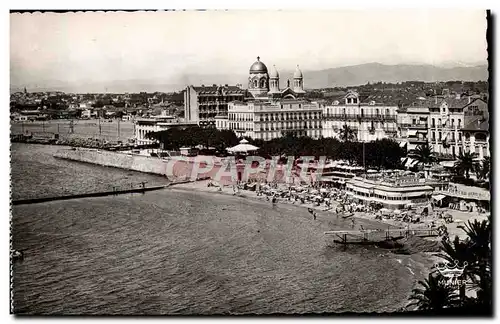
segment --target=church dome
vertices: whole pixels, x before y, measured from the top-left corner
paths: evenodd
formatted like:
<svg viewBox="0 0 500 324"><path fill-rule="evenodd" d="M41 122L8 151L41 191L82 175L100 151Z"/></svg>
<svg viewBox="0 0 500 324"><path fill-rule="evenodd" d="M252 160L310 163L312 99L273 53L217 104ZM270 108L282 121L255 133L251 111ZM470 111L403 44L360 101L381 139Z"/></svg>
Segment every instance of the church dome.
<svg viewBox="0 0 500 324"><path fill-rule="evenodd" d="M294 78L303 78L303 76L301 70L300 71L298 64L297 67L294 73Z"/></svg>
<svg viewBox="0 0 500 324"><path fill-rule="evenodd" d="M279 78L279 74L274 64L272 68L269 76L271 77L269 78Z"/></svg>
<svg viewBox="0 0 500 324"><path fill-rule="evenodd" d="M260 57L257 57L257 61L255 63L254 62L250 68L250 73L267 73L268 71L266 65L260 61Z"/></svg>

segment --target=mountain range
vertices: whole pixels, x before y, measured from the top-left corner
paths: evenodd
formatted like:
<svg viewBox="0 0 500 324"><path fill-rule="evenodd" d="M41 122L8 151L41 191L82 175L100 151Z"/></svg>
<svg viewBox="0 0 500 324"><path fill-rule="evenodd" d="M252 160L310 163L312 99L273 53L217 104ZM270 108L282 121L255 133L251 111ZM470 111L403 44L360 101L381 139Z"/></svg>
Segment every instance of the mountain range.
<svg viewBox="0 0 500 324"><path fill-rule="evenodd" d="M449 67L450 66L441 67L423 64L417 65L404 64L388 65L377 63L362 64L311 71L303 70L305 89L312 89L345 86L354 86L377 82L389 82L393 83L407 81L423 81L428 82L461 80L462 81L488 81L488 66L484 64L472 66L465 65ZM246 87L248 80L248 74L243 73L225 74L194 74L180 74L167 76L161 79L146 79L121 80L106 82L64 82L52 80L48 80L34 84L11 84L11 91L20 91L25 87L30 91L63 91L68 93L103 92L117 93L146 91L147 92L169 92L182 90L188 84L198 85L227 84L231 85L240 84ZM293 79L293 71L279 71L281 88L285 87L288 79Z"/></svg>

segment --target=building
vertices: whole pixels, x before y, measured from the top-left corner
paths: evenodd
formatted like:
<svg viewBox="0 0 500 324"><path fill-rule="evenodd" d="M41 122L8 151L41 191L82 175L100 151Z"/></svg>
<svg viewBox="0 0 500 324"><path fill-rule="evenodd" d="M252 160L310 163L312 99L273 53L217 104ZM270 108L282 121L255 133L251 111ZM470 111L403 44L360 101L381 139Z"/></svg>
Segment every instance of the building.
<svg viewBox="0 0 500 324"><path fill-rule="evenodd" d="M463 98L458 94L455 96L434 96L434 98L427 101L429 109L429 126L428 133L429 143L438 156L443 156L454 157L462 153L463 149L462 142L462 135L460 131L464 125L464 107L470 103L470 98Z"/></svg>
<svg viewBox="0 0 500 324"><path fill-rule="evenodd" d="M363 100L368 98L362 97L355 91L351 90L339 98L333 100L332 104L324 106L323 111L323 137L334 137L339 138L343 127L347 126L353 130L356 138L359 141L367 142L384 138L396 138L397 134L397 105L388 105L370 100Z"/></svg>
<svg viewBox="0 0 500 324"><path fill-rule="evenodd" d="M479 159L490 156L489 137L490 137L489 128L489 115L487 103L481 99L476 99L470 102L464 109L464 126L460 131L462 135L462 143L464 152L469 152L476 153Z"/></svg>
<svg viewBox="0 0 500 324"><path fill-rule="evenodd" d="M322 109L319 104L304 99L304 90L303 75L298 65L293 75L292 83L288 79L286 89L280 89L279 73L274 65L270 73L265 65L257 56L257 61L252 64L249 70L248 85L248 91L249 95L242 100L236 100L228 103L227 115L220 114L215 118L216 128L234 130L239 136L246 136L256 139L269 140L280 137L288 133L293 133L299 136L308 136L316 138L322 137Z"/></svg>
<svg viewBox="0 0 500 324"><path fill-rule="evenodd" d="M374 203L378 203L389 209L402 209L409 205L416 207L428 205L435 189L426 183L425 179L413 177L399 177L395 178L385 177L379 174L374 175L367 175L366 178L359 177L355 177L346 181L346 193L356 202L367 205Z"/></svg>
<svg viewBox="0 0 500 324"><path fill-rule="evenodd" d="M81 118L85 119L96 118L98 117L98 112L91 109L85 109L81 111Z"/></svg>
<svg viewBox="0 0 500 324"><path fill-rule="evenodd" d="M228 103L232 101L243 101L247 95L247 91L237 86L228 86L227 84L224 86L219 86L215 85L209 86L188 86L184 93L184 117L186 121L193 122L200 122L198 121L208 122L214 124L216 115L227 116L228 108Z"/></svg>
<svg viewBox="0 0 500 324"><path fill-rule="evenodd" d="M418 103L411 106L398 108L397 113L398 141L407 147L408 152L415 150L417 146L428 143L428 140L429 108L424 105Z"/></svg>
<svg viewBox="0 0 500 324"><path fill-rule="evenodd" d="M146 137L148 133L163 131L169 129L173 127L178 127L183 128L196 126L199 124L196 122L191 122L181 121L176 118L172 116L156 116L149 118L135 118L134 124L135 144L140 145L145 145L154 144L155 141Z"/></svg>
<svg viewBox="0 0 500 324"><path fill-rule="evenodd" d="M436 96L432 99L428 101L428 105L430 113L428 135L429 143L438 156L447 156L453 158L463 153L467 146L467 151L474 151L483 156L486 149L489 156L489 135L486 134L489 127L488 104L483 100L478 98L473 99L469 96L463 97L458 94L454 96ZM471 149L471 141L462 137L466 134L478 134L480 140L477 144L473 143ZM478 118L482 121L478 123Z"/></svg>

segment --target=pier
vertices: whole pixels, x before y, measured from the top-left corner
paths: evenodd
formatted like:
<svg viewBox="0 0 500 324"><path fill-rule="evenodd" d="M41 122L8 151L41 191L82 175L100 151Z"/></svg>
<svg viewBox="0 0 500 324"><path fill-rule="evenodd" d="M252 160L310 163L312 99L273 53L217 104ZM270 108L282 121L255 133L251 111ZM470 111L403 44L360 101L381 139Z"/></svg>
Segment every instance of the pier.
<svg viewBox="0 0 500 324"><path fill-rule="evenodd" d="M407 228L405 229L376 229L354 230L342 230L328 231L323 234L328 235L334 235L338 237L334 242L340 244L349 245L347 244L368 245L375 245L379 243L394 241L407 237L411 235L421 237L434 237L439 235L437 228L421 229L411 229Z"/></svg>
<svg viewBox="0 0 500 324"><path fill-rule="evenodd" d="M100 197L114 195L134 193L144 193L150 191L160 190L169 187L169 183L168 185L163 185L147 187L143 186L139 188L134 188L122 190L118 190L98 192L92 192L88 193L76 194L62 196L37 198L27 199L13 200L12 205L34 204L53 201L74 199L83 198Z"/></svg>

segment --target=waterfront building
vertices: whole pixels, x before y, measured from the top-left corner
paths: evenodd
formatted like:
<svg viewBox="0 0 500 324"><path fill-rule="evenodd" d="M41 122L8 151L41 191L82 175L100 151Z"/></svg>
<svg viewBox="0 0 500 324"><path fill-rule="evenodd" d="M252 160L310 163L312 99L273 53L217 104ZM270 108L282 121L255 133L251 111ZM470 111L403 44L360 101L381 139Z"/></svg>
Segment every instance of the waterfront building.
<svg viewBox="0 0 500 324"><path fill-rule="evenodd" d="M434 191L434 187L427 183L426 179L413 176L390 177L379 174L365 175L365 177L355 177L346 181L346 192L355 202L367 205L371 203L378 203L389 209L402 209L409 206L416 207L428 205Z"/></svg>
<svg viewBox="0 0 500 324"><path fill-rule="evenodd" d="M203 85L199 86L188 86L184 92L184 106L185 120L191 122L203 122L203 124L214 125L216 116L227 116L228 110L228 103L232 101L243 101L248 94L246 90L241 88L241 85L237 86L229 86L226 84L225 86L213 84L212 86L207 86Z"/></svg>
<svg viewBox="0 0 500 324"><path fill-rule="evenodd" d="M407 147L408 152L415 150L417 146L424 144L428 142L428 130L429 108L421 103L417 103L407 107L398 107L397 114L398 140L402 145Z"/></svg>
<svg viewBox="0 0 500 324"><path fill-rule="evenodd" d="M195 122L182 121L175 117L171 116L154 116L150 118L135 118L134 124L135 144L140 145L147 145L155 143L155 141L146 137L148 133L163 131L175 127L184 128L196 126L199 124Z"/></svg>
<svg viewBox="0 0 500 324"><path fill-rule="evenodd" d="M390 105L378 102L367 97L361 97L356 91L350 90L343 96L334 100L331 104L323 107L323 137L330 137L339 138L341 130L345 124L353 130L358 141L367 142L385 138L396 138L397 132L397 105Z"/></svg>
<svg viewBox="0 0 500 324"><path fill-rule="evenodd" d="M476 153L479 159L490 156L489 137L490 139L489 126L489 115L487 103L481 99L477 99L468 104L464 109L464 126L460 131L462 134L464 152L471 152Z"/></svg>
<svg viewBox="0 0 500 324"><path fill-rule="evenodd" d="M308 136L316 138L322 137L322 108L318 103L312 102L303 98L305 93L302 73L298 65L293 75L292 84L288 79L285 89L280 89L279 74L274 65L269 74L266 65L258 57L256 62L252 64L249 71L248 86L248 91L250 95L242 100L236 100L228 104L227 116L220 114L215 118L216 128L221 129L227 129L235 131L238 136L247 136L254 139L269 140L280 137L289 132L299 136Z"/></svg>
<svg viewBox="0 0 500 324"><path fill-rule="evenodd" d="M428 133L429 143L435 153L439 156L455 157L463 152L462 137L461 129L464 127L464 107L471 103L470 97L463 98L458 94L454 96L434 96L434 98L426 101L429 108L429 128Z"/></svg>

